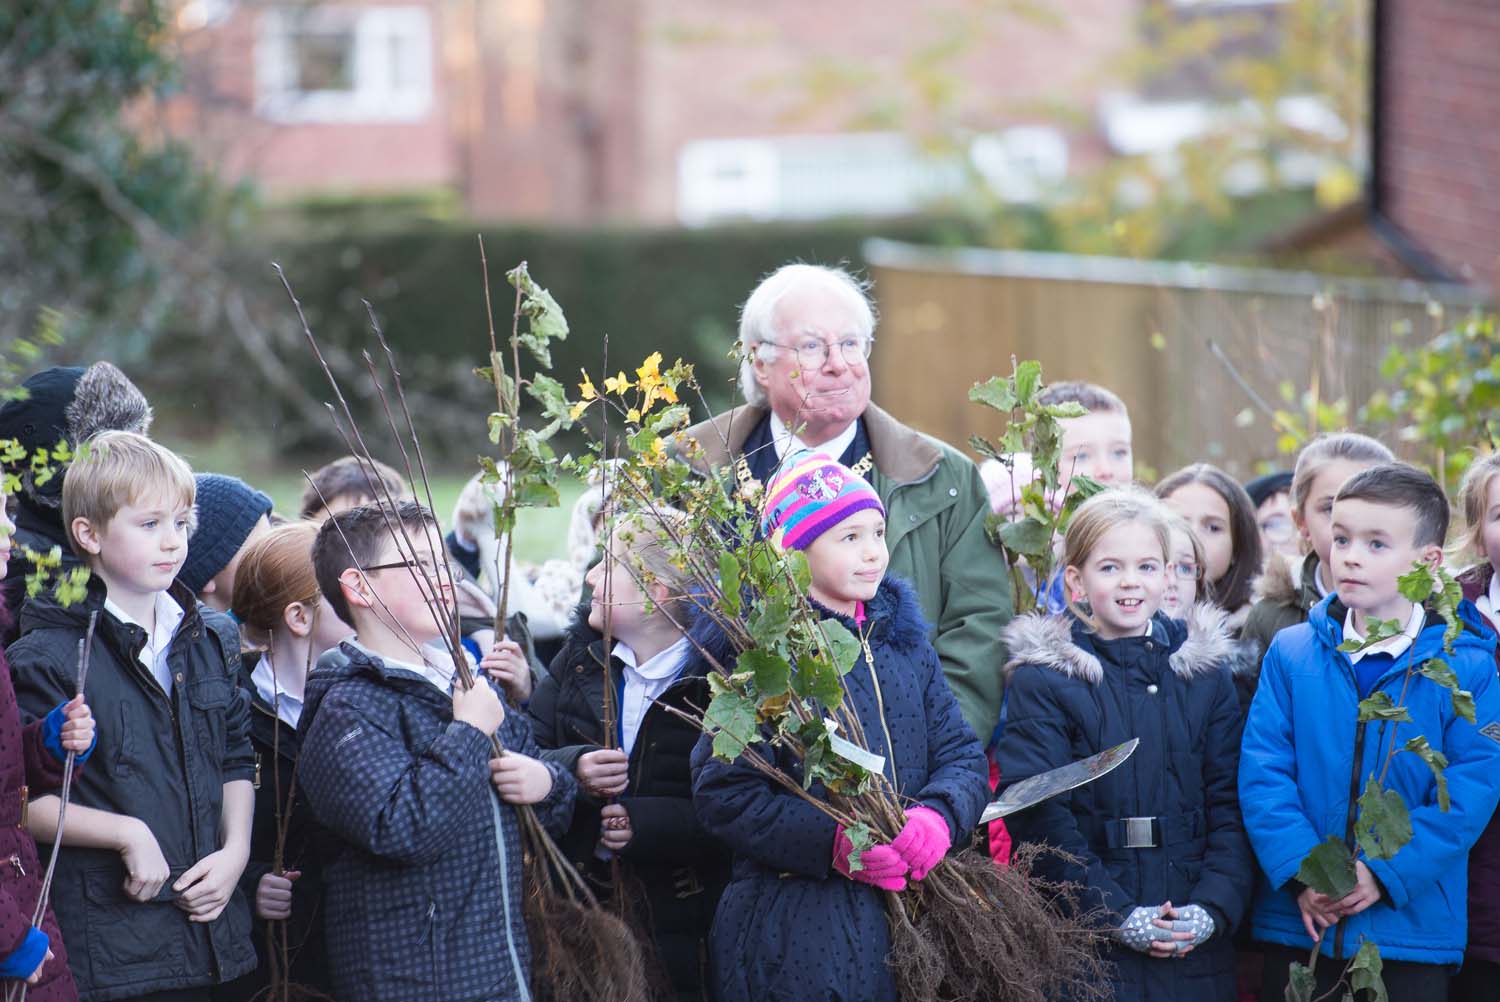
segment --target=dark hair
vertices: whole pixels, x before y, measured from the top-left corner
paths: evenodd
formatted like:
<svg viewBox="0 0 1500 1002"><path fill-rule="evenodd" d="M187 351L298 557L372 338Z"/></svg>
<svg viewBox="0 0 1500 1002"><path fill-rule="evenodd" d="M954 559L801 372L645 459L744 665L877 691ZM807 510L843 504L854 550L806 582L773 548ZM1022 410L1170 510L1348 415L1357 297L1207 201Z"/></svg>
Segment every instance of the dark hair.
<svg viewBox="0 0 1500 1002"><path fill-rule="evenodd" d="M1091 413L1115 413L1128 417L1128 411L1123 401L1111 391L1097 384L1081 381L1064 381L1047 385L1039 396L1039 402L1045 405L1054 405L1064 403L1077 403Z"/></svg>
<svg viewBox="0 0 1500 1002"><path fill-rule="evenodd" d="M1409 464L1394 462L1371 467L1347 479L1336 496L1334 501L1359 500L1388 507L1411 509L1416 516L1417 523L1414 543L1419 546L1434 545L1442 546L1446 540L1450 518L1449 502L1442 489L1429 474Z"/></svg>
<svg viewBox="0 0 1500 1002"><path fill-rule="evenodd" d="M397 470L382 462L371 458L362 462L361 458L351 455L330 462L312 473L301 497L299 518L308 519L339 498L357 498L380 502L409 496L407 485Z"/></svg>
<svg viewBox="0 0 1500 1002"><path fill-rule="evenodd" d="M406 500L395 504L373 503L352 508L333 516L323 523L312 546L312 560L318 587L342 620L351 624L355 622L343 593L339 577L350 568L363 568L376 561L397 531L418 539L426 529L437 524L431 512L417 502Z"/></svg>
<svg viewBox="0 0 1500 1002"><path fill-rule="evenodd" d="M1253 583L1262 570L1263 555L1261 535L1256 516L1256 508L1243 487L1225 472L1210 464L1198 463L1174 472L1156 485L1156 495L1164 500L1177 490L1189 484L1198 483L1209 487L1224 500L1230 516L1231 556L1229 568L1218 580L1206 582L1208 595L1211 601L1228 612L1235 612L1250 601Z"/></svg>

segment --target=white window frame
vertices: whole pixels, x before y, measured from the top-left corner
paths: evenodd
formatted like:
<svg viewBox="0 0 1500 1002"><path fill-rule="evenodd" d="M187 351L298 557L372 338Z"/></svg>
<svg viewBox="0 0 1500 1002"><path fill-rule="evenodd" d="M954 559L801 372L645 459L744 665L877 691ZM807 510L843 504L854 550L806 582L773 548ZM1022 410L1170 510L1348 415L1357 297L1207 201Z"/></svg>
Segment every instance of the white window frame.
<svg viewBox="0 0 1500 1002"><path fill-rule="evenodd" d="M373 7L322 6L303 9L270 9L261 14L256 43L256 109L263 118L285 123L398 122L420 120L430 113L433 102L433 42L429 10L413 6ZM353 38L352 90L298 91L297 66L292 42L299 31L351 31ZM406 40L397 54L390 43L396 37ZM399 87L394 84L397 73L410 83Z"/></svg>

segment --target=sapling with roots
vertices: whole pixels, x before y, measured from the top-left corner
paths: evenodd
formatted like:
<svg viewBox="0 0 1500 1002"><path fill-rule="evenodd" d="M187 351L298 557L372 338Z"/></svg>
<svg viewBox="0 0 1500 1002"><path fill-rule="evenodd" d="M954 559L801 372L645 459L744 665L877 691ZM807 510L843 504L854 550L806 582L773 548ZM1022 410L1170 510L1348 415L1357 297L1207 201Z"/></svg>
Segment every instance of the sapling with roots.
<svg viewBox="0 0 1500 1002"><path fill-rule="evenodd" d="M1477 725L1473 694L1463 689L1453 668L1440 656L1417 662L1414 644L1405 654L1406 666L1398 699L1394 700L1381 689L1358 702L1359 747L1374 727L1377 755L1383 750L1379 773L1366 776L1347 837L1330 835L1304 858L1296 875L1298 882L1335 901L1356 890L1358 857L1389 861L1413 839L1411 808L1399 792L1385 785L1396 755L1409 752L1421 759L1433 774L1438 809L1446 813L1451 805L1445 771L1449 760L1422 735L1401 735L1402 725L1413 722L1406 705L1408 691L1417 677L1425 678L1448 690L1454 715L1471 726ZM1313 1002L1326 998L1352 998L1362 991L1365 999L1384 1001L1386 997L1379 944L1365 939L1345 967L1333 991L1317 996L1315 978L1322 940L1312 948L1307 963L1293 963L1285 995L1287 1002ZM1445 622L1443 653L1453 655L1453 643L1464 628L1457 609L1463 597L1459 584L1443 568L1419 562L1399 580L1399 594L1415 604L1424 605ZM1404 624L1398 621L1373 619L1364 640L1348 640L1337 648L1343 653L1355 653L1402 634ZM1322 933L1341 935L1340 920Z"/></svg>

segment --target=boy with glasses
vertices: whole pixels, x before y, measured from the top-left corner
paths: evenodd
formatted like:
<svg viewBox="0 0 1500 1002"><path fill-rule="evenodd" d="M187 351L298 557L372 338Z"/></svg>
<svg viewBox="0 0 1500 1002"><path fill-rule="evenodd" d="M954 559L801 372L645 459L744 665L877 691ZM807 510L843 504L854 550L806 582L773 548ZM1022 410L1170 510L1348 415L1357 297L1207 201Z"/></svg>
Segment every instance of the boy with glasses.
<svg viewBox="0 0 1500 1002"><path fill-rule="evenodd" d="M298 777L319 820L336 836L340 851L326 868L328 960L337 999L343 1002L442 1002L453 999L530 999L530 950L521 908L525 896L519 823L512 804L532 804L548 829L560 834L570 819L576 783L569 772L538 760L526 714L507 708L484 672L466 690L442 641L453 615L452 575L443 557L440 533L430 512L412 501L372 504L341 512L324 523L312 548L318 585L343 620L355 626L355 636L322 656L308 680L300 728L303 738ZM522 656L498 646L480 665L489 673ZM497 735L506 754L492 759L491 735Z"/></svg>

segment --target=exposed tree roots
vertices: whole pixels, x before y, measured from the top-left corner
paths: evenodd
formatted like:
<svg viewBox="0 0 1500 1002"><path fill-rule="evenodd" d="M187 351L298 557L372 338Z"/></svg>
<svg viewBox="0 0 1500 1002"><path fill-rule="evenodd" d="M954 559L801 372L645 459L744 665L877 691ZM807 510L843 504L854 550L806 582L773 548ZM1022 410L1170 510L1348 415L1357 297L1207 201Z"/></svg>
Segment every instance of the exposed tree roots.
<svg viewBox="0 0 1500 1002"><path fill-rule="evenodd" d="M646 1002L650 1000L643 947L622 918L591 900L582 900L558 889L558 881L541 853L527 852L525 916L532 953L532 986L537 998L565 1002Z"/></svg>
<svg viewBox="0 0 1500 1002"><path fill-rule="evenodd" d="M1019 849L1010 867L997 866L989 857L970 848L945 860L921 882L887 898L893 945L888 959L902 999L956 1002L1105 1002L1110 996L1107 963L1101 958L1106 935L1078 913L1075 888L1044 881L1031 873L1037 857L1048 850L1028 845Z"/></svg>

